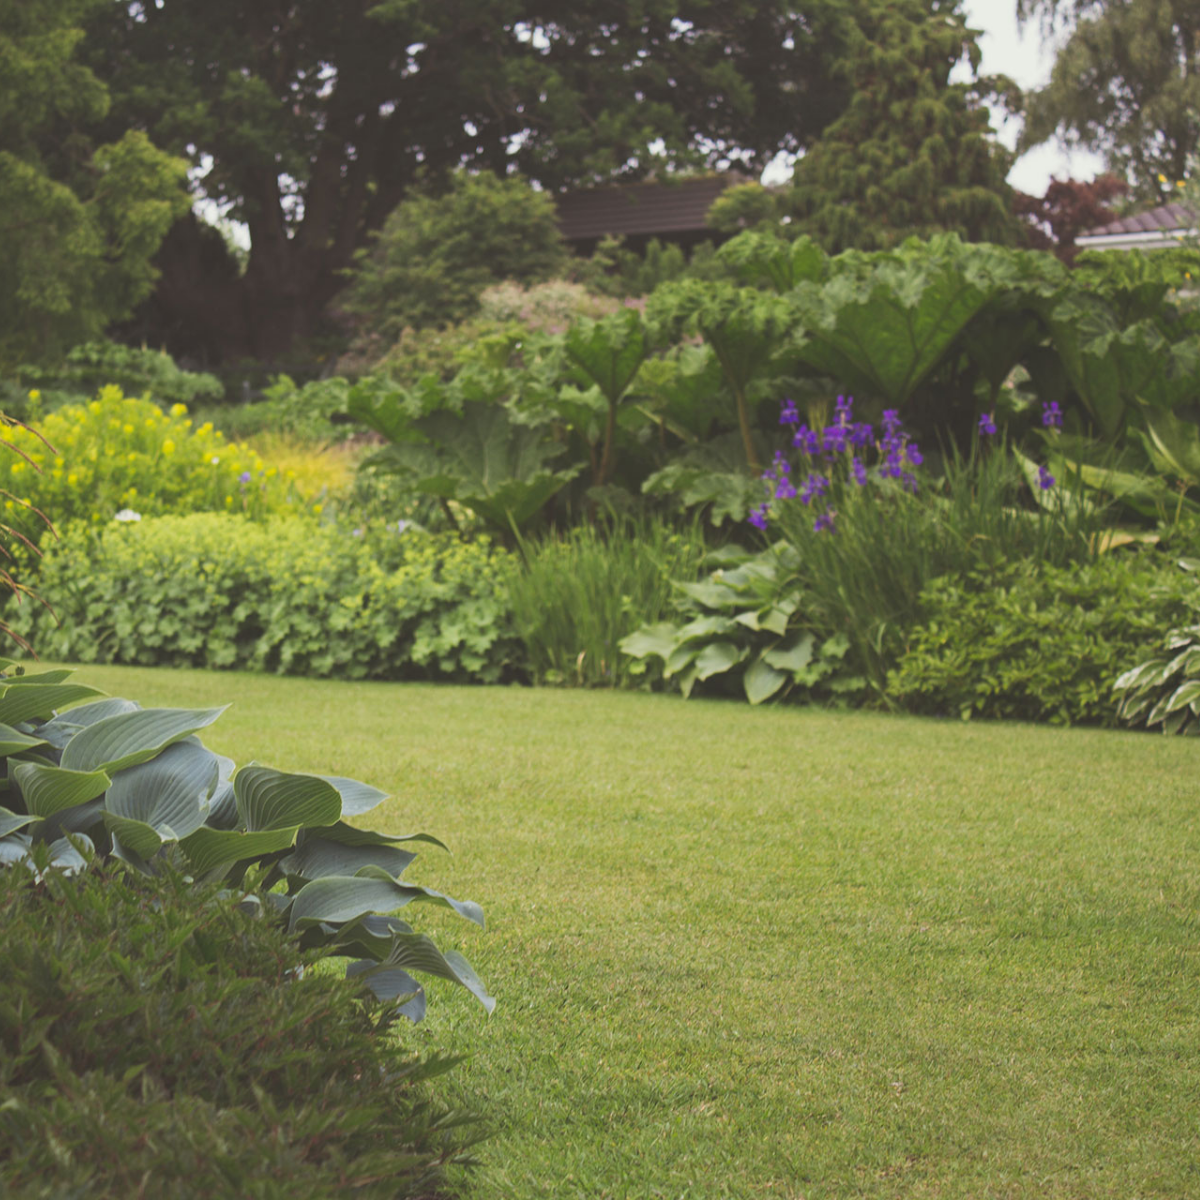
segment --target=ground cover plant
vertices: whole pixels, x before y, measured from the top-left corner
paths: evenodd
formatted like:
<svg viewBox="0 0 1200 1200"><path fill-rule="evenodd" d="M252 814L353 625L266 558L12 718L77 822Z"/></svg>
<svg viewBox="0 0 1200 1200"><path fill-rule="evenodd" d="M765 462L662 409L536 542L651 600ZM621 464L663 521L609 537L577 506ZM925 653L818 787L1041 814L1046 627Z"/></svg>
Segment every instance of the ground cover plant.
<svg viewBox="0 0 1200 1200"><path fill-rule="evenodd" d="M447 1078L465 1104L482 1106L498 1125L465 1198L688 1196L694 1200L893 1198L1187 1198L1194 1194L1200 1112L1191 1072L1200 1044L1194 989L1199 838L1191 741L1114 732L743 706L655 695L297 681L237 676L237 705L205 738L223 753L365 776L396 794L376 819L436 827L457 853L437 870L438 885L488 896L489 935L472 956L501 1002L483 1029L468 996L451 990L414 1031L415 1043L475 1055ZM231 676L92 667L85 679L151 703L206 707L228 696ZM439 943L452 948L463 931L431 909Z"/></svg>
<svg viewBox="0 0 1200 1200"><path fill-rule="evenodd" d="M142 1195L275 1197L421 1197L438 1184L447 1162L463 1162L480 1129L474 1117L439 1104L426 1080L444 1071L453 1060L405 1051L385 1010L359 983L319 970L317 954L301 949L283 926L244 910L237 894L194 882L171 870L154 877L98 865L74 878L42 864L40 873L19 866L0 871L0 913L6 934L0 947L0 1168L5 1196L25 1200L52 1195L94 1200Z"/></svg>

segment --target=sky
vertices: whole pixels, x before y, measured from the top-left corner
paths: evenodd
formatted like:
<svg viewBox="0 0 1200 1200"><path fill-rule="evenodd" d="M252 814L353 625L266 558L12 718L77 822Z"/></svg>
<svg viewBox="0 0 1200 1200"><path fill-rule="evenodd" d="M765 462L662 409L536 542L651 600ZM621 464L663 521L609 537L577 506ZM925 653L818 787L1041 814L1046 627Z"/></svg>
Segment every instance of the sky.
<svg viewBox="0 0 1200 1200"><path fill-rule="evenodd" d="M979 44L982 55L980 74L1006 74L1025 90L1047 83L1055 55L1055 43L1043 40L1039 23L1031 20L1019 31L1015 14L1016 0L963 0L969 27L980 31ZM1008 177L1009 183L1018 190L1034 195L1043 195L1052 177L1090 180L1103 169L1102 159L1088 152L1065 150L1053 142L1027 152L1016 161ZM1001 122L998 111L992 119L1001 141L1012 149L1020 131L1020 121ZM781 155L764 173L764 182L781 182L791 175L788 164Z"/></svg>

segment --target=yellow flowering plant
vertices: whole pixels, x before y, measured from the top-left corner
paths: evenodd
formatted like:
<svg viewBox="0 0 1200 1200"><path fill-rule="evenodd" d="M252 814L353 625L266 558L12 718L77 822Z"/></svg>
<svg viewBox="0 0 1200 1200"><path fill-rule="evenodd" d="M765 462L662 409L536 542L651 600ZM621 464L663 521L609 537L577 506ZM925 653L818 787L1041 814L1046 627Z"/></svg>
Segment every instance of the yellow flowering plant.
<svg viewBox="0 0 1200 1200"><path fill-rule="evenodd" d="M253 449L229 441L208 422L195 428L182 402L164 410L149 400L126 397L117 386L108 386L90 403L68 405L44 417L34 428L13 424L5 432L18 454L0 462L0 491L6 492L3 520L36 545L46 528L30 510L50 511L60 526L76 520L105 525L121 514L129 521L145 516L202 511L235 511L257 519L273 514L314 512L283 473L271 469Z"/></svg>

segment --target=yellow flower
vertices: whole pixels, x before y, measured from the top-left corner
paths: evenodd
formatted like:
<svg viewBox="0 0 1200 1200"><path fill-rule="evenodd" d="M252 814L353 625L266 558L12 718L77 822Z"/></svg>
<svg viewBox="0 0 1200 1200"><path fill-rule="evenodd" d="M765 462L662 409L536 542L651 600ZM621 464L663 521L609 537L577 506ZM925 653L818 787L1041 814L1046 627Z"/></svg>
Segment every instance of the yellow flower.
<svg viewBox="0 0 1200 1200"><path fill-rule="evenodd" d="M169 455L175 453L176 446L172 439L166 439L162 445L162 451L165 455Z"/></svg>
<svg viewBox="0 0 1200 1200"><path fill-rule="evenodd" d="M177 418L180 417L185 416L187 412L187 406L181 403L177 403L170 408L170 415Z"/></svg>
<svg viewBox="0 0 1200 1200"><path fill-rule="evenodd" d="M11 469L11 474L17 474L22 472L25 467L25 463L22 461L17 461L12 464Z"/></svg>
<svg viewBox="0 0 1200 1200"><path fill-rule="evenodd" d="M323 505L319 504L315 504L313 507L313 512L318 515L322 513L323 509Z"/></svg>
<svg viewBox="0 0 1200 1200"><path fill-rule="evenodd" d="M231 507L233 503L233 498L231 495L227 495L224 502L226 507Z"/></svg>
<svg viewBox="0 0 1200 1200"><path fill-rule="evenodd" d="M211 422L206 422L198 429L197 433L203 435L210 433L213 429L213 426Z"/></svg>
<svg viewBox="0 0 1200 1200"><path fill-rule="evenodd" d="M153 417L147 417L144 423L147 429L152 429L156 428L157 423Z"/></svg>
<svg viewBox="0 0 1200 1200"><path fill-rule="evenodd" d="M75 486L78 482L78 476L74 473L70 473L67 477L67 484L70 486Z"/></svg>
<svg viewBox="0 0 1200 1200"><path fill-rule="evenodd" d="M134 426L126 422L122 427L122 432L127 435L131 435L134 431Z"/></svg>
<svg viewBox="0 0 1200 1200"><path fill-rule="evenodd" d="M13 510L15 506L13 500L6 500L4 506L6 510Z"/></svg>
<svg viewBox="0 0 1200 1200"><path fill-rule="evenodd" d="M1157 178L1158 182L1164 184L1167 182L1165 175L1161 173L1157 173Z"/></svg>
<svg viewBox="0 0 1200 1200"><path fill-rule="evenodd" d="M28 394L29 400L35 402L40 400L41 394L39 389L32 389Z"/></svg>
<svg viewBox="0 0 1200 1200"><path fill-rule="evenodd" d="M65 466L65 460L61 456L57 456L54 461L54 465L60 468Z"/></svg>
<svg viewBox="0 0 1200 1200"><path fill-rule="evenodd" d="M92 414L99 415L102 410L102 404L98 401L93 401L89 403L88 408Z"/></svg>

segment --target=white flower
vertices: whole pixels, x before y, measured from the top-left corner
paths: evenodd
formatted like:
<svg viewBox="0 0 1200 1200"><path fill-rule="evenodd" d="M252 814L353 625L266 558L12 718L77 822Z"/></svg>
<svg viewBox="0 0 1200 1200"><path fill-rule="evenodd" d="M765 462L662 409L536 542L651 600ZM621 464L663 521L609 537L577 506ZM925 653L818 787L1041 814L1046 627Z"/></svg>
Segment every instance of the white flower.
<svg viewBox="0 0 1200 1200"><path fill-rule="evenodd" d="M114 519L118 521L126 523L131 522L136 522L141 520L141 514L129 508L124 508L116 513Z"/></svg>
<svg viewBox="0 0 1200 1200"><path fill-rule="evenodd" d="M213 465L219 465L220 461L220 456L212 456L209 462Z"/></svg>

